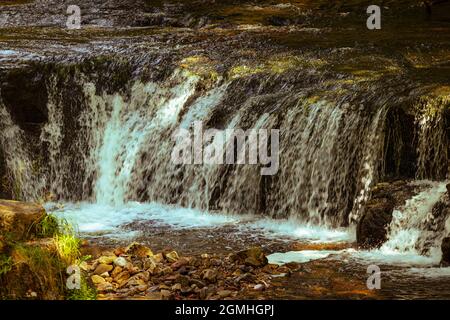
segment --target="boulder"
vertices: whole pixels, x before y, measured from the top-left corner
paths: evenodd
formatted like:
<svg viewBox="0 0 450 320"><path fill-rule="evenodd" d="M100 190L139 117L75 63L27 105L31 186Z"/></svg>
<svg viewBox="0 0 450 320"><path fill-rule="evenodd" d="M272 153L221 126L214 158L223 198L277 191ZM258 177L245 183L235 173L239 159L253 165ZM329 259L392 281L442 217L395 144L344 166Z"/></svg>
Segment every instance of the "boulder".
<svg viewBox="0 0 450 320"><path fill-rule="evenodd" d="M392 220L392 216L394 205L391 199L387 198L377 198L369 201L365 206L362 216L357 225L357 243L359 247L364 249L379 248L387 239L387 229Z"/></svg>
<svg viewBox="0 0 450 320"><path fill-rule="evenodd" d="M445 266L450 266L450 237L447 237L442 240L441 248L442 252L442 257L441 264L443 264Z"/></svg>
<svg viewBox="0 0 450 320"><path fill-rule="evenodd" d="M36 234L36 227L41 220L45 217L46 213L44 208L40 205L32 203L27 203L15 201L4 200L0 200L0 234L4 235L8 235L10 239L19 240L23 240L31 238Z"/></svg>
<svg viewBox="0 0 450 320"><path fill-rule="evenodd" d="M387 229L392 220L393 209L404 205L408 199L410 199L421 191L421 187L401 180L390 182L382 182L375 185L371 190L371 194L370 198L364 205L361 211L361 216L357 224L356 234L358 247L365 249L379 248L387 239Z"/></svg>

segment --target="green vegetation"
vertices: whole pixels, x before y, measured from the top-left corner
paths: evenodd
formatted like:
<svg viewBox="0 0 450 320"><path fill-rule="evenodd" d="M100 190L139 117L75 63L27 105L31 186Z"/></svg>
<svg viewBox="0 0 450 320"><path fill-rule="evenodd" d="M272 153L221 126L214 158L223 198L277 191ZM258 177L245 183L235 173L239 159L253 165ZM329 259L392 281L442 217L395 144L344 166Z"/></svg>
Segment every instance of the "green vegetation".
<svg viewBox="0 0 450 320"><path fill-rule="evenodd" d="M95 288L87 283L86 277L83 274L81 278L80 289L74 290L70 290L67 295L67 300L96 300L97 296L97 292Z"/></svg>
<svg viewBox="0 0 450 320"><path fill-rule="evenodd" d="M11 257L5 254L0 254L0 277L4 274L8 273L12 268L12 261Z"/></svg>
<svg viewBox="0 0 450 320"><path fill-rule="evenodd" d="M38 293L38 297L44 299L93 300L97 295L96 290L89 284L83 271L80 275L80 289L70 290L66 289L67 267L73 265L79 265L81 270L81 264L92 257L88 256L81 256L80 247L80 241L77 237L77 233L73 226L63 219L59 219L52 214L48 214L32 228L37 238L29 242L21 242L7 239L8 252L0 254L0 296L7 299L12 296L24 298L30 289Z"/></svg>
<svg viewBox="0 0 450 320"><path fill-rule="evenodd" d="M59 223L57 219L54 215L48 214L38 224L36 228L36 232L39 237L44 238L49 237L53 237L58 234L59 230Z"/></svg>

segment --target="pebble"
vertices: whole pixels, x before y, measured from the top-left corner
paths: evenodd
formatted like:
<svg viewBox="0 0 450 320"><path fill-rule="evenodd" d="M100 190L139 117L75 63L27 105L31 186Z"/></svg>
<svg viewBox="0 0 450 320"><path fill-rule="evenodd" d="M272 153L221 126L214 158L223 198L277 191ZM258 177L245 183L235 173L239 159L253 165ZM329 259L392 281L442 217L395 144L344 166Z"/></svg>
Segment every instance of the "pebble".
<svg viewBox="0 0 450 320"><path fill-rule="evenodd" d="M266 287L262 284L257 284L254 286L254 290L259 291L263 291L265 288Z"/></svg>
<svg viewBox="0 0 450 320"><path fill-rule="evenodd" d="M127 260L123 257L120 257L116 258L113 262L115 266L118 266L122 268L126 267L127 263Z"/></svg>
<svg viewBox="0 0 450 320"><path fill-rule="evenodd" d="M99 275L100 275L106 272L112 271L113 267L112 265L104 264L99 264L94 271L94 274Z"/></svg>
<svg viewBox="0 0 450 320"><path fill-rule="evenodd" d="M94 275L90 277L92 278L91 279L94 284L98 284L106 282L106 280L102 277L98 275Z"/></svg>

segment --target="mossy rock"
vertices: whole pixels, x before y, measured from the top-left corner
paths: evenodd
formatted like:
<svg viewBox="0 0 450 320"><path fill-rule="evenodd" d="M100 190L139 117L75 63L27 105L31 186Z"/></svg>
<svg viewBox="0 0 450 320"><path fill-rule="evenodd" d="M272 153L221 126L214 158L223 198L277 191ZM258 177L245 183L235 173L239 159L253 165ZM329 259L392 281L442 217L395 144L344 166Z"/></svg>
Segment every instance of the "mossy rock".
<svg viewBox="0 0 450 320"><path fill-rule="evenodd" d="M4 272L0 276L0 295L1 299L30 299L53 300L64 299L65 293L64 280L64 266L61 262L51 239L35 242L18 244L11 248L9 254L4 256L3 266Z"/></svg>
<svg viewBox="0 0 450 320"><path fill-rule="evenodd" d="M46 216L45 209L40 205L36 204L5 200L0 200L0 233L10 240L21 240L30 239L36 236L38 223Z"/></svg>

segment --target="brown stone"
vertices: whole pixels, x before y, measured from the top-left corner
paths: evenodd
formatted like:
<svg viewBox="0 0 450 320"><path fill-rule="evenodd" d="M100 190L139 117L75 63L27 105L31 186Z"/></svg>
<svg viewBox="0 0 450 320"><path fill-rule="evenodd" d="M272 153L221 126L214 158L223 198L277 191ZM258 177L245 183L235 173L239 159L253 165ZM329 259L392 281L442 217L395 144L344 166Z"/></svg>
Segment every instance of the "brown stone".
<svg viewBox="0 0 450 320"><path fill-rule="evenodd" d="M217 278L217 271L216 271L212 269L207 269L203 271L202 275L202 279L207 281L212 282L210 283L216 282Z"/></svg>
<svg viewBox="0 0 450 320"><path fill-rule="evenodd" d="M239 261L239 263L243 263L247 266L257 267L261 267L265 266L268 262L267 258L264 253L261 247L253 247L246 250L241 251L232 256L231 259L235 261Z"/></svg>
<svg viewBox="0 0 450 320"><path fill-rule="evenodd" d="M121 285L130 278L130 275L128 271L123 271L117 275L114 279L119 285Z"/></svg>
<svg viewBox="0 0 450 320"><path fill-rule="evenodd" d="M127 247L125 251L126 254L140 258L144 258L153 256L153 253L151 249L145 246L138 243L133 243Z"/></svg>
<svg viewBox="0 0 450 320"><path fill-rule="evenodd" d="M232 291L228 290L221 290L217 292L217 293L221 299L229 297L232 293Z"/></svg>
<svg viewBox="0 0 450 320"><path fill-rule="evenodd" d="M118 266L116 266L115 268L114 266L113 272L112 270L111 276L114 278L123 271L122 267Z"/></svg>
<svg viewBox="0 0 450 320"><path fill-rule="evenodd" d="M177 270L183 266L185 266L189 264L189 263L188 259L184 258L181 258L179 259L173 263L172 263L171 267L173 270Z"/></svg>
<svg viewBox="0 0 450 320"><path fill-rule="evenodd" d="M174 296L172 292L168 290L161 290L161 299L164 300L170 300L174 298Z"/></svg>
<svg viewBox="0 0 450 320"><path fill-rule="evenodd" d="M97 285L98 284L106 282L106 280L102 277L98 275L95 275L91 276L91 279L93 283Z"/></svg>
<svg viewBox="0 0 450 320"><path fill-rule="evenodd" d="M113 263L116 258L115 254L114 256L101 256L98 260L99 263L102 264L113 264Z"/></svg>
<svg viewBox="0 0 450 320"><path fill-rule="evenodd" d="M171 263L176 262L179 258L178 253L176 251L172 251L165 254L165 256L166 260Z"/></svg>
<svg viewBox="0 0 450 320"><path fill-rule="evenodd" d="M106 272L110 272L113 268L113 266L111 265L103 264L99 264L96 268L93 274L100 275Z"/></svg>
<svg viewBox="0 0 450 320"><path fill-rule="evenodd" d="M159 253L153 256L153 257L156 263L160 263L164 261L164 257L162 253Z"/></svg>

